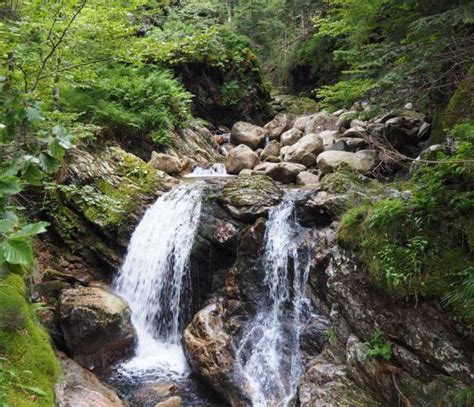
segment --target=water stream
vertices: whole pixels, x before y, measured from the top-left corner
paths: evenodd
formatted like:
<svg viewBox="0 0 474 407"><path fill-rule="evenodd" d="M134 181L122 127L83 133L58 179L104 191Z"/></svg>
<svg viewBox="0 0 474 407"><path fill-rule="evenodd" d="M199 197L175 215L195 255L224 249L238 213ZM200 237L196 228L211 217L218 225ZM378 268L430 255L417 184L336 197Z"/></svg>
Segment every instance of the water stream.
<svg viewBox="0 0 474 407"><path fill-rule="evenodd" d="M264 283L265 289L258 303L258 312L248 326L239 346L237 357L252 389L252 403L254 407L267 407L287 406L296 392L302 370L299 349L299 340L302 323L301 319L307 303L304 291L310 267L311 243L300 242L302 231L295 218L294 197L293 193L287 193L282 203L270 210L265 236L265 246L262 260L265 274Z"/></svg>

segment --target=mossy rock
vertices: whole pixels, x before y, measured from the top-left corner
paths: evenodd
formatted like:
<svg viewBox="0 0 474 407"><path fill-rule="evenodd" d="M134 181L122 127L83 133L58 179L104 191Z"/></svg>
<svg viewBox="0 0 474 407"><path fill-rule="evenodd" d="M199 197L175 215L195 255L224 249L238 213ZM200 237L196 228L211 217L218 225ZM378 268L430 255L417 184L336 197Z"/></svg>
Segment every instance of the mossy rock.
<svg viewBox="0 0 474 407"><path fill-rule="evenodd" d="M443 128L446 130L452 129L455 125L474 121L474 64L468 72L466 77L458 86L450 101L448 106L442 116Z"/></svg>
<svg viewBox="0 0 474 407"><path fill-rule="evenodd" d="M60 376L60 367L52 348L48 335L38 323L33 309L26 299L26 291L24 283L20 275L10 274L4 278L0 278L0 358L0 404L15 407L50 407L55 405L54 386Z"/></svg>
<svg viewBox="0 0 474 407"><path fill-rule="evenodd" d="M271 178L265 175L254 175L252 176L239 176L227 183L218 197L218 201L223 204L226 210L236 219L251 223L259 217L267 214L269 208L277 204L282 198L284 193Z"/></svg>

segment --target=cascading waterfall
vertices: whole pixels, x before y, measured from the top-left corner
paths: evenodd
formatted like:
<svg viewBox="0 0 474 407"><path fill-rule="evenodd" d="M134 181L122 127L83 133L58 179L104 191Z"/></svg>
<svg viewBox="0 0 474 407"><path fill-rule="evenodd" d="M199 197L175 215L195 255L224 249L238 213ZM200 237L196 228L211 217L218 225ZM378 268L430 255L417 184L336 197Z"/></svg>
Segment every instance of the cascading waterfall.
<svg viewBox="0 0 474 407"><path fill-rule="evenodd" d="M223 177L228 176L227 171L226 173L225 165L220 163L217 163L207 168L199 167L195 167L191 173L186 175L185 177L187 178L210 177Z"/></svg>
<svg viewBox="0 0 474 407"><path fill-rule="evenodd" d="M138 339L135 357L121 366L122 373L136 374L142 372L159 370L168 375L187 375L188 368L181 344L182 312L185 306L183 296L190 283L189 268L189 260L200 217L202 190L191 185L174 189L161 197L147 211L132 236L125 261L113 285L116 292L128 302L132 315L132 322L136 330Z"/></svg>
<svg viewBox="0 0 474 407"><path fill-rule="evenodd" d="M259 302L257 315L249 323L240 343L237 356L245 377L252 388L251 394L253 407L287 406L296 392L302 369L299 352L299 342L302 315L306 299L304 293L304 288L309 274L311 245L307 242L299 245L297 241L302 229L295 221L294 194L287 194L282 203L270 210L265 236L265 245L263 259L265 274L264 284L265 290Z"/></svg>

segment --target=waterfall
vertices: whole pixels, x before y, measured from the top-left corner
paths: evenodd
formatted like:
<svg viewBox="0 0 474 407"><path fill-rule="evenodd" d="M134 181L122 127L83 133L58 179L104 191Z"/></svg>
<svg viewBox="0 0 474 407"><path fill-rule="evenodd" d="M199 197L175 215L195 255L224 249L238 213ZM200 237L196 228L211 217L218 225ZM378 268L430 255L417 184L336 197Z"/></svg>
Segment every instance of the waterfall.
<svg viewBox="0 0 474 407"><path fill-rule="evenodd" d="M185 186L174 189L162 196L147 211L131 237L126 258L113 285L115 292L128 302L132 315L132 322L136 330L138 340L135 357L121 366L122 372L134 374L154 370L160 370L169 375L187 375L188 368L181 344L182 313L186 305L183 296L190 285L189 260L200 217L202 189L190 186Z"/></svg>
<svg viewBox="0 0 474 407"><path fill-rule="evenodd" d="M243 372L251 388L252 403L253 407L287 406L296 392L302 369L299 352L299 341L301 326L301 319L306 299L304 293L304 288L309 274L311 245L307 244L298 244L302 228L297 224L294 214L294 198L292 194L287 194L282 202L270 211L266 229L264 253L262 260L265 273L264 284L265 290L258 302L256 315L245 330L237 352L237 357Z"/></svg>
<svg viewBox="0 0 474 407"><path fill-rule="evenodd" d="M199 167L199 166L195 167L192 172L188 174L185 176L186 178L205 177L223 177L228 176L227 171L226 173L225 165L220 163L215 163L217 164L214 164L208 168Z"/></svg>

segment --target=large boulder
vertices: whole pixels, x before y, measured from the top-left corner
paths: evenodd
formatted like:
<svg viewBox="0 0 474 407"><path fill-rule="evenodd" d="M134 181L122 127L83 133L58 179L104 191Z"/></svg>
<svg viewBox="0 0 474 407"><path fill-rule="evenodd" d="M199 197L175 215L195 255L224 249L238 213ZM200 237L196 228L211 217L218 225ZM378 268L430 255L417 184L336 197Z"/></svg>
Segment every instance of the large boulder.
<svg viewBox="0 0 474 407"><path fill-rule="evenodd" d="M325 130L338 130L337 124L338 120L337 116L332 115L326 111L322 111L314 115L307 121L304 131L305 131L305 134L315 133L319 133Z"/></svg>
<svg viewBox="0 0 474 407"><path fill-rule="evenodd" d="M151 167L164 172L167 174L178 174L181 170L182 165L180 160L177 158L167 154L161 153L152 152L151 160L150 160L149 164Z"/></svg>
<svg viewBox="0 0 474 407"><path fill-rule="evenodd" d="M322 139L317 135L313 133L308 134L302 138L295 144L289 147L284 157L284 161L297 163L305 166L310 167L316 163L316 156L323 151L323 144Z"/></svg>
<svg viewBox="0 0 474 407"><path fill-rule="evenodd" d="M345 164L353 169L362 173L367 173L374 169L377 161L374 153L367 153L368 149L360 152L354 153L343 151L327 151L320 154L317 159L317 164L320 170L324 173L329 173L334 171L340 164Z"/></svg>
<svg viewBox="0 0 474 407"><path fill-rule="evenodd" d="M113 390L100 382L95 375L61 353L57 354L61 364L62 375L55 387L56 399L56 407L123 407L124 404Z"/></svg>
<svg viewBox="0 0 474 407"><path fill-rule="evenodd" d="M247 169L252 169L259 163L259 159L257 154L251 149L247 145L241 144L231 150L226 158L225 166L228 174L239 174L242 170Z"/></svg>
<svg viewBox="0 0 474 407"><path fill-rule="evenodd" d="M231 132L230 143L234 145L244 144L246 145L254 150L263 144L266 135L264 129L258 126L249 123L243 122L236 122L232 128Z"/></svg>
<svg viewBox="0 0 474 407"><path fill-rule="evenodd" d="M184 331L183 338L185 346L189 354L193 368L224 398L229 402L232 407L243 407L251 405L249 395L243 393L245 378L237 371L237 366L233 338L226 328L223 318L224 308L222 302L216 302L208 305L196 314L192 321Z"/></svg>
<svg viewBox="0 0 474 407"><path fill-rule="evenodd" d="M301 139L303 135L302 131L296 128L294 128L287 131L281 135L281 137L280 141L282 146L290 146L294 144L299 140Z"/></svg>
<svg viewBox="0 0 474 407"><path fill-rule="evenodd" d="M97 287L79 287L62 290L59 301L59 324L68 353L81 365L90 369L95 368L104 369L123 359L132 355L135 342L135 335L130 319L130 311L126 303L116 295Z"/></svg>
<svg viewBox="0 0 474 407"><path fill-rule="evenodd" d="M305 129L305 128L312 116L301 116L296 119L294 123L294 128L303 132Z"/></svg>
<svg viewBox="0 0 474 407"><path fill-rule="evenodd" d="M276 181L285 184L296 183L297 175L306 170L306 168L304 165L293 163L287 162L283 162L269 168L264 173L269 176Z"/></svg>
<svg viewBox="0 0 474 407"><path fill-rule="evenodd" d="M218 201L221 203L231 216L241 221L250 223L254 221L259 217L267 215L269 207L277 204L282 198L284 193L275 183L272 179L264 175L257 174L250 176L240 176L228 182L223 188L221 193L218 197ZM268 165L278 165L272 163Z"/></svg>
<svg viewBox="0 0 474 407"><path fill-rule="evenodd" d="M286 131L291 128L292 124L294 121L294 116L286 114L282 114L276 116L273 120L265 125L264 128L268 133L270 140L279 140L281 135Z"/></svg>
<svg viewBox="0 0 474 407"><path fill-rule="evenodd" d="M129 401L129 407L181 407L182 403L181 397L179 397L179 390L178 386L172 383L159 381L146 384L133 394Z"/></svg>
<svg viewBox="0 0 474 407"><path fill-rule="evenodd" d="M319 182L319 176L307 171L302 171L304 172L299 173L296 180L297 185L304 186L308 186L317 185Z"/></svg>
<svg viewBox="0 0 474 407"><path fill-rule="evenodd" d="M262 151L260 156L262 160L265 160L269 158L267 157L278 157L280 154L280 144L277 140L273 140L265 146L265 147Z"/></svg>

